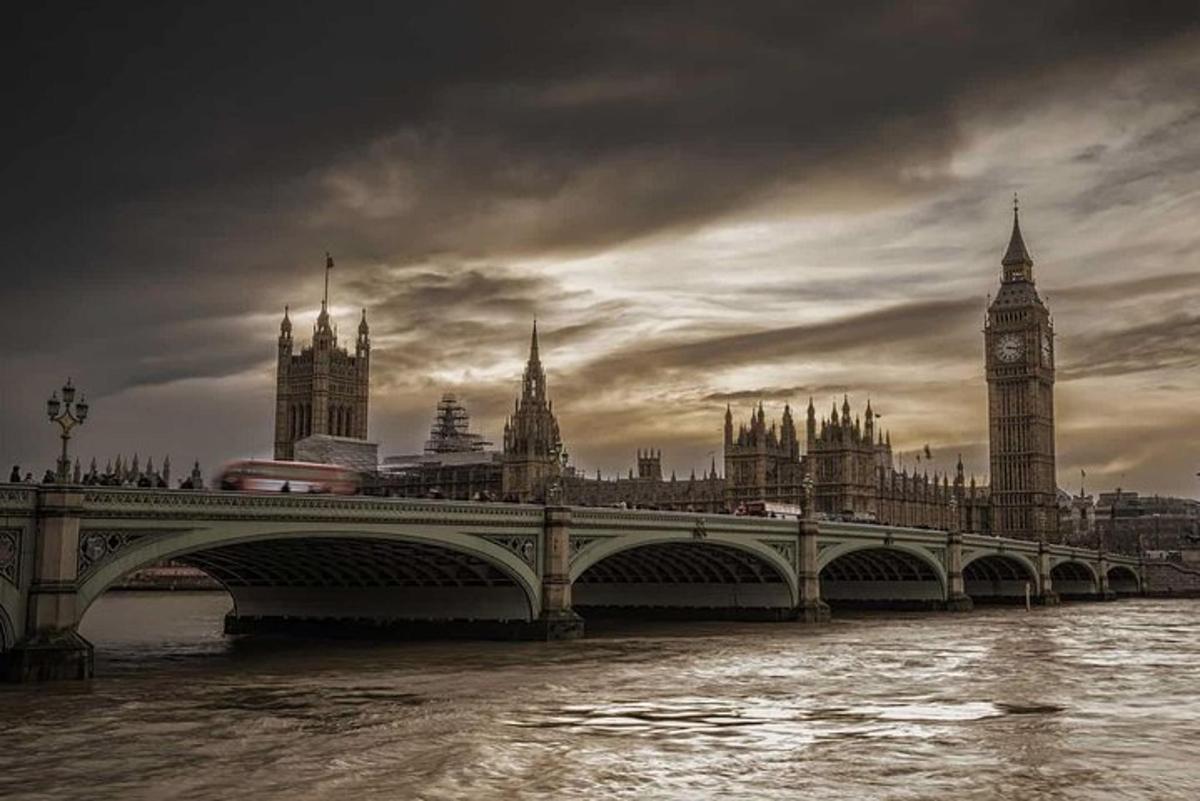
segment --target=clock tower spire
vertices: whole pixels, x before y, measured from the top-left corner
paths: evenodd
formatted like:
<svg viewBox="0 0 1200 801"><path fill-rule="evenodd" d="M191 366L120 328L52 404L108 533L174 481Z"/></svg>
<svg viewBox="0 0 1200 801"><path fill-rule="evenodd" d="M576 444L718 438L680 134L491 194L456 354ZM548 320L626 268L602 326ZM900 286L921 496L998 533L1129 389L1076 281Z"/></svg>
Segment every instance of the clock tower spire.
<svg viewBox="0 0 1200 801"><path fill-rule="evenodd" d="M1033 261L1021 235L1018 204L1014 195L1013 224L1009 245L1001 261L1003 269L1000 289L988 308L985 329L985 354L988 395L992 533L1002 536L1049 542L1057 541L1058 518L1055 452L1053 331L1049 311L1037 292L1033 278Z"/></svg>

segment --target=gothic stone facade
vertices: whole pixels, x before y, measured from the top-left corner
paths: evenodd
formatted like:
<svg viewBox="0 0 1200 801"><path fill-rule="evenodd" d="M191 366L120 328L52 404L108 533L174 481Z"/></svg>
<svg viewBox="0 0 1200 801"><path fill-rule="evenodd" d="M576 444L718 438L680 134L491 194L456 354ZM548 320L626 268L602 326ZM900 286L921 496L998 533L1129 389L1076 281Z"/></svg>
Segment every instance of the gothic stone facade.
<svg viewBox="0 0 1200 801"><path fill-rule="evenodd" d="M795 426L789 406L785 406L781 423L768 425L762 403L752 411L749 423L740 425L735 434L731 407L727 406L724 425L725 504L731 511L749 502L764 502L785 505L799 505L803 496L803 465Z"/></svg>
<svg viewBox="0 0 1200 801"><path fill-rule="evenodd" d="M673 472L668 479L663 477L661 449L638 450L636 457L637 471L631 469L627 477L603 478L598 474L593 478L581 475L569 467L564 478L563 493L564 501L571 504L594 506L614 506L700 512L723 513L727 511L725 496L725 480L718 474L714 460L707 472L698 477L693 471L687 479L678 479Z"/></svg>
<svg viewBox="0 0 1200 801"><path fill-rule="evenodd" d="M513 413L505 423L503 442L502 494L504 499L522 502L546 502L551 485L558 480L562 470L561 464L562 444L558 423L553 413L552 401L548 400L544 368L540 362L536 321L533 326L529 358L523 375L521 396L515 400Z"/></svg>
<svg viewBox="0 0 1200 801"><path fill-rule="evenodd" d="M353 355L339 345L327 309L327 300L323 300L311 344L295 354L291 322L285 307L278 345L274 459L291 460L295 458L295 442L313 435L326 435L366 440L369 396L370 340L365 308L360 322Z"/></svg>
<svg viewBox="0 0 1200 801"><path fill-rule="evenodd" d="M946 529L956 513L963 529L982 533L990 530L986 491L978 488L973 477L968 487L960 458L953 483L947 475L912 474L894 469L890 434L878 430L876 418L869 401L862 417L852 417L848 398L844 398L840 411L835 405L829 417L818 420L813 403L809 402L806 424L806 452L801 455L790 407L785 406L780 424L768 423L762 404L752 411L750 422L739 426L735 433L731 408L725 411L725 505L731 512L749 502L759 501L803 508L805 476L813 476L815 512L820 516L869 520L895 525Z"/></svg>

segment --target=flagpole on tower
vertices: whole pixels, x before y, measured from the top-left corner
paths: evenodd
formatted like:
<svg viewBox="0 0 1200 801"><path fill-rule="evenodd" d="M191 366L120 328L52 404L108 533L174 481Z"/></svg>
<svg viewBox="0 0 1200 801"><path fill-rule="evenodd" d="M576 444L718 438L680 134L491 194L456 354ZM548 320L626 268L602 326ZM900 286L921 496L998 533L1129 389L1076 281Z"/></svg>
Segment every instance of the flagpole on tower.
<svg viewBox="0 0 1200 801"><path fill-rule="evenodd" d="M329 274L334 265L333 260L328 250L326 254L325 275L324 292L323 307L327 308L329 289Z"/></svg>

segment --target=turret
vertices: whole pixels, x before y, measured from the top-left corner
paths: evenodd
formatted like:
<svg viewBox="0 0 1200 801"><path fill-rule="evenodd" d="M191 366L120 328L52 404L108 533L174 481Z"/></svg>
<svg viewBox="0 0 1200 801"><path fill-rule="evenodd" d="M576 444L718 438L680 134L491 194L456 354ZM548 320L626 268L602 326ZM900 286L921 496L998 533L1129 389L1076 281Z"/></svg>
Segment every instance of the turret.
<svg viewBox="0 0 1200 801"><path fill-rule="evenodd" d="M356 355L360 357L366 355L370 348L369 329L367 318L366 309L363 308L360 322L358 328L358 334L356 344Z"/></svg>
<svg viewBox="0 0 1200 801"><path fill-rule="evenodd" d="M725 414L724 427L724 442L727 449L733 444L733 421L732 416L731 407L728 403Z"/></svg>
<svg viewBox="0 0 1200 801"><path fill-rule="evenodd" d="M799 458L799 446L797 433L794 421L789 404L785 404L782 423L781 440L781 444L791 460Z"/></svg>
<svg viewBox="0 0 1200 801"><path fill-rule="evenodd" d="M289 315L289 307L285 304L285 312L280 327L279 347L281 352L286 349L290 354L292 346L292 325Z"/></svg>
<svg viewBox="0 0 1200 801"><path fill-rule="evenodd" d="M809 452L814 451L816 439L816 417L815 408L812 397L810 396L807 412L806 425L806 450Z"/></svg>

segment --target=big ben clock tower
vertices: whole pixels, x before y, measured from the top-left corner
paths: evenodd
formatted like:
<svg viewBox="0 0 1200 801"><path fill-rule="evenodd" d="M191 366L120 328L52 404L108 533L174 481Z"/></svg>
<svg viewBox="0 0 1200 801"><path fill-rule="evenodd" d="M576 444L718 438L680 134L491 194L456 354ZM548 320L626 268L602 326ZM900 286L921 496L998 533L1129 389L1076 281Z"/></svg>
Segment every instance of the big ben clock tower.
<svg viewBox="0 0 1200 801"><path fill-rule="evenodd" d="M1033 262L1024 243L1019 226L1017 205L1014 197L1014 219L1010 242L1002 260L1003 274L1000 290L988 308L985 329L986 367L988 390L990 463L990 499L992 511L992 530L995 535L1056 543L1058 525L1053 387L1054 383L1054 337L1049 311L1036 291L1033 276Z"/></svg>

